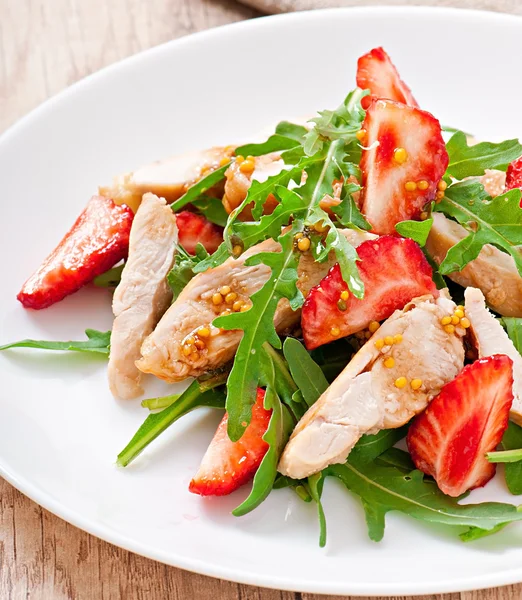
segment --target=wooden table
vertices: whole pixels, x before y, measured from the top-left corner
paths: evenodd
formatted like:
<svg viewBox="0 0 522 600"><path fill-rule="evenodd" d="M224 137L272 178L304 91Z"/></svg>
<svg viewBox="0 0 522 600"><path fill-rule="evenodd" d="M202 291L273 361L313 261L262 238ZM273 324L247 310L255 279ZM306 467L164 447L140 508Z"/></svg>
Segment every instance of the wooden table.
<svg viewBox="0 0 522 600"><path fill-rule="evenodd" d="M47 98L93 71L141 50L198 30L257 16L255 11L245 8L231 0L0 0L0 131ZM164 599L179 600L318 600L323 596L267 590L216 580L163 565L122 550L77 529L39 507L0 479L0 600L74 600ZM512 600L522 598L522 585L488 591L424 597L423 600Z"/></svg>

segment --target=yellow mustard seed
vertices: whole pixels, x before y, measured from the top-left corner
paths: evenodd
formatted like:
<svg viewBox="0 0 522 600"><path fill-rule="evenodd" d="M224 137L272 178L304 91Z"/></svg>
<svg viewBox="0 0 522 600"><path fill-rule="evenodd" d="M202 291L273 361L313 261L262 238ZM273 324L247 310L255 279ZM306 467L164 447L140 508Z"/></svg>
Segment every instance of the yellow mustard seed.
<svg viewBox="0 0 522 600"><path fill-rule="evenodd" d="M380 327L380 326L379 322L375 321L371 321L369 324L368 328L371 333L375 333Z"/></svg>
<svg viewBox="0 0 522 600"><path fill-rule="evenodd" d="M424 211L420 213L420 219L421 221L425 221L428 217L428 212Z"/></svg>
<svg viewBox="0 0 522 600"><path fill-rule="evenodd" d="M294 239L297 240L298 240L304 237L304 234L301 232L299 232L295 234Z"/></svg>
<svg viewBox="0 0 522 600"><path fill-rule="evenodd" d="M340 311L344 311L343 312L347 310L347 306L346 302L341 299L340 298L337 302L337 307Z"/></svg>
<svg viewBox="0 0 522 600"><path fill-rule="evenodd" d="M407 380L406 377L400 377L396 379L394 383L395 387L399 388L400 389L404 388L407 384Z"/></svg>
<svg viewBox="0 0 522 600"><path fill-rule="evenodd" d="M222 286L219 291L219 293L223 296L225 296L230 293L231 289L230 286Z"/></svg>
<svg viewBox="0 0 522 600"><path fill-rule="evenodd" d="M395 344L397 344L402 342L403 338L402 334L397 334L393 337L394 343Z"/></svg>
<svg viewBox="0 0 522 600"><path fill-rule="evenodd" d="M249 310L251 306L245 303L241 306L240 312L245 312Z"/></svg>
<svg viewBox="0 0 522 600"><path fill-rule="evenodd" d="M465 307L462 305L458 305L457 308L457 310L460 310L465 311Z"/></svg>
<svg viewBox="0 0 522 600"><path fill-rule="evenodd" d="M255 157L251 155L248 155L246 158L246 160L253 161L255 160Z"/></svg>
<svg viewBox="0 0 522 600"><path fill-rule="evenodd" d="M244 163L245 157L241 155L240 155L239 154L236 158L236 163L241 164L243 161Z"/></svg>
<svg viewBox="0 0 522 600"><path fill-rule="evenodd" d="M386 336L384 339L384 341L385 345L389 346L393 345L394 341L394 338L391 336Z"/></svg>
<svg viewBox="0 0 522 600"><path fill-rule="evenodd" d="M416 190L417 189L417 185L416 182L412 181L407 181L404 185L406 191L411 192Z"/></svg>
<svg viewBox="0 0 522 600"><path fill-rule="evenodd" d="M349 296L349 292L346 290L345 290L341 292L340 297L341 299L345 301L348 300Z"/></svg>
<svg viewBox="0 0 522 600"><path fill-rule="evenodd" d="M356 137L361 142L365 140L367 133L368 132L364 129L361 129L355 133Z"/></svg>
<svg viewBox="0 0 522 600"><path fill-rule="evenodd" d="M455 316L461 319L465 316L465 314L463 310L457 309L456 311L455 309L454 316Z"/></svg>
<svg viewBox="0 0 522 600"><path fill-rule="evenodd" d="M417 183L417 185L418 189L424 191L428 189L429 185L428 181L424 180L422 180Z"/></svg>
<svg viewBox="0 0 522 600"><path fill-rule="evenodd" d="M196 341L195 339L195 344L196 348L200 350L205 348L206 346L205 342L201 339L197 339Z"/></svg>
<svg viewBox="0 0 522 600"><path fill-rule="evenodd" d="M228 304L232 304L236 301L237 297L237 293L233 292L230 292L226 294L225 301Z"/></svg>
<svg viewBox="0 0 522 600"><path fill-rule="evenodd" d="M408 157L407 151L403 148L396 148L393 156L395 161L400 164L404 164L407 161Z"/></svg>
<svg viewBox="0 0 522 600"><path fill-rule="evenodd" d="M193 351L193 346L188 345L184 345L182 348L182 352L185 356L189 356Z"/></svg>
<svg viewBox="0 0 522 600"><path fill-rule="evenodd" d="M419 390L423 383L422 380L417 378L411 380L410 385L413 390Z"/></svg>
<svg viewBox="0 0 522 600"><path fill-rule="evenodd" d="M375 347L379 350L381 350L384 346L384 340L382 339L377 339L374 343Z"/></svg>
<svg viewBox="0 0 522 600"><path fill-rule="evenodd" d="M438 190L444 192L447 188L447 184L444 180L440 180L437 185Z"/></svg>
<svg viewBox="0 0 522 600"><path fill-rule="evenodd" d="M453 324L449 324L444 326L444 330L449 334L453 334L455 331L455 327Z"/></svg>
<svg viewBox="0 0 522 600"><path fill-rule="evenodd" d="M197 330L197 335L201 338L208 338L210 335L210 329L206 327L201 327L201 328Z"/></svg>
<svg viewBox="0 0 522 600"><path fill-rule="evenodd" d="M239 169L242 173L247 174L248 174L252 173L255 169L255 164L254 162L249 160L245 160L239 165Z"/></svg>
<svg viewBox="0 0 522 600"><path fill-rule="evenodd" d="M441 200L444 198L445 194L445 192L443 191L437 191L436 194L436 199L440 201Z"/></svg>
<svg viewBox="0 0 522 600"><path fill-rule="evenodd" d="M451 318L451 323L454 325L458 325L460 322L460 318L458 316L454 315Z"/></svg>
<svg viewBox="0 0 522 600"><path fill-rule="evenodd" d="M318 221L314 226L315 231L319 232L317 233L322 233L326 231L328 228L328 226L322 221Z"/></svg>
<svg viewBox="0 0 522 600"><path fill-rule="evenodd" d="M301 252L305 252L309 250L311 243L309 238L302 238L300 239L299 239L297 244L298 248Z"/></svg>
<svg viewBox="0 0 522 600"><path fill-rule="evenodd" d="M240 311L242 306L243 306L243 302L241 300L237 300L233 305L232 307L234 312L238 312Z"/></svg>
<svg viewBox="0 0 522 600"><path fill-rule="evenodd" d="M441 321L440 321L443 326L450 324L451 324L452 320L451 316L446 316L442 318Z"/></svg>
<svg viewBox="0 0 522 600"><path fill-rule="evenodd" d="M214 295L213 293L212 300L213 304L217 306L218 305L222 304L223 300L223 296L219 293L215 293Z"/></svg>
<svg viewBox="0 0 522 600"><path fill-rule="evenodd" d="M233 255L236 257L240 256L242 253L242 249L240 245L235 245L233 248Z"/></svg>
<svg viewBox="0 0 522 600"><path fill-rule="evenodd" d="M333 337L338 337L340 334L340 329L337 327L335 326L331 328L330 333Z"/></svg>
<svg viewBox="0 0 522 600"><path fill-rule="evenodd" d="M465 317L461 319L460 324L464 329L465 329L469 328L471 324L469 319Z"/></svg>
<svg viewBox="0 0 522 600"><path fill-rule="evenodd" d="M393 357L387 357L384 361L384 366L387 368L393 368L395 365L395 361Z"/></svg>
<svg viewBox="0 0 522 600"><path fill-rule="evenodd" d="M230 159L228 157L224 157L220 159L219 165L220 167L224 166L230 162Z"/></svg>

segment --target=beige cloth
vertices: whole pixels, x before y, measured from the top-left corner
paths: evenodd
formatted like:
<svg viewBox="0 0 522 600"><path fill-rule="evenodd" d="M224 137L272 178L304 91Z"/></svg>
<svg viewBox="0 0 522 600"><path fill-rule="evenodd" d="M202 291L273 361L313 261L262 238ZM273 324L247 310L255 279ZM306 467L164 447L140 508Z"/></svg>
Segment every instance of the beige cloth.
<svg viewBox="0 0 522 600"><path fill-rule="evenodd" d="M522 15L522 0L400 0L240 0L245 4L267 13L278 13L319 8L373 5L404 5L427 6L436 6L481 9Z"/></svg>

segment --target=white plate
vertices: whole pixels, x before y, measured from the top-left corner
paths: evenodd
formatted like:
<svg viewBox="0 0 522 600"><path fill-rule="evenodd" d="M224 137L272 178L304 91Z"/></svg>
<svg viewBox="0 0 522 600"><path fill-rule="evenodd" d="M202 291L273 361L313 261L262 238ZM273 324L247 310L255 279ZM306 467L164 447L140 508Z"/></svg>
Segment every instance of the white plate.
<svg viewBox="0 0 522 600"><path fill-rule="evenodd" d="M86 290L43 312L24 311L14 298L25 278L60 238L99 183L110 181L111 176L162 156L242 138L275 120L337 105L354 83L356 57L379 44L388 50L423 107L434 112L442 121L489 138L513 137L522 133L519 106L522 78L512 66L520 50L522 20L496 14L453 10L365 8L294 14L255 20L195 35L148 51L89 77L41 107L6 133L0 141L0 180L2 184L0 325L1 341L25 338L75 339L87 327L110 328L109 296L101 290ZM195 413L170 429L127 470L116 469L113 460L145 416L136 402L116 403L107 391L104 360L75 355L50 355L27 350L0 355L0 472L17 488L62 518L112 543L166 563L210 575L257 585L333 594L412 594L446 592L522 581L522 526L512 525L499 535L466 546L453 535L397 514L389 515L385 539L378 545L368 540L360 503L329 480L324 494L330 534L327 549L318 549L315 511L284 490L273 494L257 511L239 520L228 514L244 494L204 501L186 489L217 422L215 413ZM498 480L472 496L474 500L490 498L515 502Z"/></svg>

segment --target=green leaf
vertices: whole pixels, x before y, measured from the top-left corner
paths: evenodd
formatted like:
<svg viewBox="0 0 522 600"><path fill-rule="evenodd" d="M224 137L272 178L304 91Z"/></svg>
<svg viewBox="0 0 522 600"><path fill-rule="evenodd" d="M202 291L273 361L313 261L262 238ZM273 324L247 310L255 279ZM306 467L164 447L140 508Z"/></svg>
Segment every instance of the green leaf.
<svg viewBox="0 0 522 600"><path fill-rule="evenodd" d="M312 350L311 355L312 359L319 365L328 382L333 382L350 361L353 356L359 347L355 345L352 338L344 338Z"/></svg>
<svg viewBox="0 0 522 600"><path fill-rule="evenodd" d="M501 523L490 530L486 530L476 527L470 527L467 531L462 533L459 535L460 539L464 542L468 542L475 541L494 534L499 532L509 525L509 521L505 523ZM518 512L521 508L517 507Z"/></svg>
<svg viewBox="0 0 522 600"><path fill-rule="evenodd" d="M451 137L446 146L449 157L448 174L457 179L461 180L467 177L483 175L486 169L495 169L505 171L509 163L522 155L522 146L517 139L507 140L499 143L482 142L468 147L467 137L463 132L459 131Z"/></svg>
<svg viewBox="0 0 522 600"><path fill-rule="evenodd" d="M95 278L93 282L95 286L99 287L110 288L116 288L119 284L121 280L121 276L124 266L123 264L112 268Z"/></svg>
<svg viewBox="0 0 522 600"><path fill-rule="evenodd" d="M278 134L294 140L302 144L304 140L304 136L308 133L308 129L304 126L296 124L286 121L281 121L276 127L276 134Z"/></svg>
<svg viewBox="0 0 522 600"><path fill-rule="evenodd" d="M516 463L509 463L505 465L504 470L507 487L513 495L522 495L522 465L521 461ZM514 423L510 422L507 429L504 434L501 444L502 449L506 451L517 450L522 448L522 428Z"/></svg>
<svg viewBox="0 0 522 600"><path fill-rule="evenodd" d="M409 453L396 447L391 447L380 455L375 459L377 464L385 466L392 466L407 474L414 470L415 466Z"/></svg>
<svg viewBox="0 0 522 600"><path fill-rule="evenodd" d="M203 195L215 185L224 179L225 173L231 164L229 162L223 166L211 172L189 188L185 194L171 204L171 207L174 212L178 212L182 208L188 204L192 203Z"/></svg>
<svg viewBox="0 0 522 600"><path fill-rule="evenodd" d="M225 262L229 257L229 252L226 243L222 242L216 251L211 255L197 263L192 269L194 274L202 273L212 268L219 266Z"/></svg>
<svg viewBox="0 0 522 600"><path fill-rule="evenodd" d="M324 477L323 473L318 473L308 477L308 485L311 495L317 506L320 531L319 544L321 548L325 547L327 538L327 527L325 515L321 500L325 477Z"/></svg>
<svg viewBox="0 0 522 600"><path fill-rule="evenodd" d="M264 404L265 409L273 410L267 430L263 436L263 440L268 443L269 447L255 475L251 492L247 499L231 513L235 516L242 516L252 511L264 501L271 491L277 476L277 467L281 453L289 437L294 425L285 406L281 402L273 387L269 386L266 390Z"/></svg>
<svg viewBox="0 0 522 600"><path fill-rule="evenodd" d="M501 451L494 451L487 453L487 458L490 463L514 463L518 462L522 460L522 448L518 449Z"/></svg>
<svg viewBox="0 0 522 600"><path fill-rule="evenodd" d="M372 461L394 446L395 444L406 436L409 427L406 425L396 429L384 429L373 435L363 435L350 453L352 460L363 463Z"/></svg>
<svg viewBox="0 0 522 600"><path fill-rule="evenodd" d="M463 269L468 263L476 258L484 245L490 243L507 252L514 258L518 271L522 276L522 211L520 207L521 189L513 189L502 195L492 198L486 193L483 186L476 180L470 179L450 186L446 191L445 197L440 204L436 205L436 210L447 214L455 219L469 231L469 235L450 249L439 268L440 273L444 275Z"/></svg>
<svg viewBox="0 0 522 600"><path fill-rule="evenodd" d="M85 331L88 341L67 341L63 342L57 341L48 341L28 339L0 346L0 351L12 348L31 348L47 350L85 352L99 354L109 356L111 331L103 332L92 329L86 329Z"/></svg>
<svg viewBox="0 0 522 600"><path fill-rule="evenodd" d="M223 409L225 405L225 395L221 390L208 388L208 384L203 386L203 391L200 383L196 380L175 400L172 395L163 401L166 405L172 397L172 402L161 412L149 415L128 444L117 456L117 465L125 467L137 457L147 446L176 421L198 407L210 407ZM215 380L216 386L223 384L219 380Z"/></svg>
<svg viewBox="0 0 522 600"><path fill-rule="evenodd" d="M362 214L356 204L352 194L360 189L360 186L352 183L344 185L341 201L339 205L331 209L336 216L340 223L346 227L357 228L367 231L371 230L371 226Z"/></svg>
<svg viewBox="0 0 522 600"><path fill-rule="evenodd" d="M209 196L202 195L191 203L197 210L201 214L209 221L222 227L225 226L228 218L228 214L225 209L220 199Z"/></svg>
<svg viewBox="0 0 522 600"><path fill-rule="evenodd" d="M238 348L232 369L227 384L228 433L231 440L236 441L241 437L251 418L251 407L255 401L257 384L261 375L258 367L260 353L265 342L276 348L281 348L281 343L274 326L274 316L279 302L283 297L289 300L291 307L295 310L302 305L303 297L297 286L297 266L299 257L293 246L294 227L279 238L282 248L281 252L264 252L250 257L244 262L248 266L263 263L271 269L271 276L262 288L251 296L252 306L248 311L220 317L214 320L214 326L229 330L243 329L244 334Z"/></svg>
<svg viewBox="0 0 522 600"><path fill-rule="evenodd" d="M421 247L425 245L433 223L433 218L429 218L423 221L405 221L397 223L395 227L397 232L404 238L409 238L418 243Z"/></svg>
<svg viewBox="0 0 522 600"><path fill-rule="evenodd" d="M462 505L457 500L442 493L434 482L425 479L421 471L413 471L407 475L397 468L382 466L375 463L357 461L350 456L347 464L331 466L326 469L326 475L334 476L341 480L346 487L361 498L366 515L369 537L374 541L380 541L384 535L385 515L394 510L402 512L422 521L462 527L475 527L485 531L491 531L500 525L514 521L522 520L522 516L514 505L492 502Z"/></svg>
<svg viewBox="0 0 522 600"><path fill-rule="evenodd" d="M299 141L287 136L276 133L268 138L264 143L253 143L244 145L236 148L235 154L238 156L258 156L268 154L274 152L286 150L293 148L299 145Z"/></svg>
<svg viewBox="0 0 522 600"><path fill-rule="evenodd" d="M502 321L506 329L508 335L519 353L522 354L522 318L508 317L503 317Z"/></svg>
<svg viewBox="0 0 522 600"><path fill-rule="evenodd" d="M173 293L173 299L175 300L190 280L194 277L195 271L195 267L204 261L208 261L209 255L202 244L198 243L195 249L195 255L191 255L185 251L183 247L178 245L174 264L167 276L167 281Z"/></svg>
<svg viewBox="0 0 522 600"><path fill-rule="evenodd" d="M287 338L284 343L283 348L284 355L288 363L291 374L301 393L308 406L312 405L328 387L328 383L321 369L313 360L306 349L297 339L291 338Z"/></svg>
<svg viewBox="0 0 522 600"><path fill-rule="evenodd" d="M141 407L147 408L151 411L162 410L166 408L175 402L180 398L181 394L173 394L168 396L160 397L146 399L141 402Z"/></svg>

